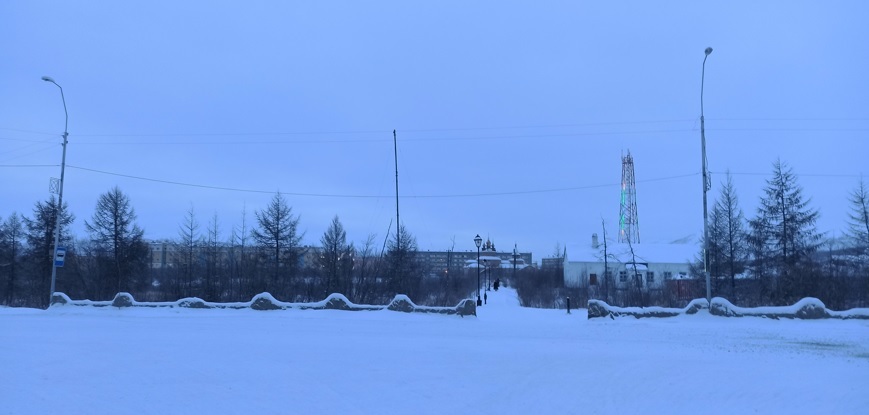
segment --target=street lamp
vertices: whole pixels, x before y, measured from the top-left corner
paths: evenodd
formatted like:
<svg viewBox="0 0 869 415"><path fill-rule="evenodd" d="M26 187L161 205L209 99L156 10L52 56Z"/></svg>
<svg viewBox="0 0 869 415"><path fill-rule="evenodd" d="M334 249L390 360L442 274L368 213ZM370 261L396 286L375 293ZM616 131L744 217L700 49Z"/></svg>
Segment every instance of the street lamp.
<svg viewBox="0 0 869 415"><path fill-rule="evenodd" d="M63 187L64 183L65 161L68 132L68 114L62 87L58 84L49 76L43 76L41 80L54 84L60 89L65 115L65 126L63 136L63 141L62 145L63 149L62 155L61 174L58 189L58 202L55 210L54 237L54 245L53 254L50 259L52 266L52 271L50 285L49 306L51 305L51 301L55 290L56 276L57 269L56 260L59 242L59 234L60 230L59 215L62 208Z"/></svg>
<svg viewBox="0 0 869 415"><path fill-rule="evenodd" d="M708 269L709 256L708 253L708 223L707 200L707 193L711 186L708 177L706 151L705 128L705 123L703 105L703 93L705 77L705 66L706 60L713 50L710 46L705 49L705 54L702 66L701 81L701 93L700 97L701 109L700 125L701 139L702 165L703 195L703 205L704 235L703 256L706 291L707 302L711 305L711 290L710 275Z"/></svg>
<svg viewBox="0 0 869 415"><path fill-rule="evenodd" d="M477 249L477 267L476 265L477 275L477 306L482 306L482 301L480 295L480 248L482 243L482 239L478 233L474 239Z"/></svg>

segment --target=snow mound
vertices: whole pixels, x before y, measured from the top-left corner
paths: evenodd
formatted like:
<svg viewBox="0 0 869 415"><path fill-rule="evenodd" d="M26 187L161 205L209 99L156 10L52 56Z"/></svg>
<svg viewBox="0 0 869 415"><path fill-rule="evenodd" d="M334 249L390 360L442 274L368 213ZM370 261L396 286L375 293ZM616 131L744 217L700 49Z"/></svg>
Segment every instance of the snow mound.
<svg viewBox="0 0 869 415"><path fill-rule="evenodd" d="M653 307L620 307L612 306L600 300L589 300L588 305L588 318L610 317L610 318L630 316L637 318L660 317L673 317L685 314L696 314L699 310L707 308L707 304L705 300L701 299L695 299L689 303L686 307L681 309L677 308Z"/></svg>
<svg viewBox="0 0 869 415"><path fill-rule="evenodd" d="M278 300L268 292L260 293L247 302L225 303L208 302L196 297L185 298L174 302L137 302L131 294L123 292L117 294L112 301L73 300L63 293L55 293L52 297L52 308L68 306L100 307L133 308L176 308L199 309L248 309L264 311L295 309L304 310L325 310L368 311L387 310L411 313L431 313L462 316L471 315L476 316L476 303L470 299L464 300L454 307L433 307L416 305L407 295L396 295L390 303L384 306L378 305L354 304L345 296L336 292L321 301L310 303L291 303Z"/></svg>
<svg viewBox="0 0 869 415"><path fill-rule="evenodd" d="M630 316L637 318L652 317L671 317L696 314L701 310L708 309L711 315L726 317L759 317L775 319L825 319L829 318L844 319L869 319L869 309L855 309L844 311L832 311L827 309L822 301L816 298L804 298L789 306L777 306L748 308L735 306L724 298L717 297L712 299L711 306L707 306L706 299L695 299L683 309L675 308L651 307L616 307L599 300L588 300L588 319L595 318L608 317L612 318Z"/></svg>

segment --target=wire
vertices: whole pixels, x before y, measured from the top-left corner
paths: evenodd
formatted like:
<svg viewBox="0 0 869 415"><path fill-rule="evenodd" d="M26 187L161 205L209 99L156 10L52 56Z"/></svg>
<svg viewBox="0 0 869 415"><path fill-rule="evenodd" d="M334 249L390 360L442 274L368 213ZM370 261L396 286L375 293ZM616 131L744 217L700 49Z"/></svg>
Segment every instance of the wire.
<svg viewBox="0 0 869 415"><path fill-rule="evenodd" d="M76 133L75 137L148 137L221 136L265 136L298 135L383 134L387 135L392 128L381 130L363 130L288 132L284 131L272 132L200 132L180 133L176 132L162 133ZM696 122L696 118L689 119L656 120L638 121L609 121L576 123L504 126L498 127L432 128L398 128L405 133L504 130L580 127L595 126L681 123ZM747 121L754 122L862 122L869 121L869 118L706 118L710 121L729 122ZM5 127L0 127L0 130L4 130L43 135L59 135L61 133ZM733 130L760 131L816 131L815 129L729 129ZM817 131L830 131L832 129L817 129ZM856 129L856 131L866 131L866 129ZM831 131L841 131L833 128ZM851 131L851 129L846 129L842 131Z"/></svg>
<svg viewBox="0 0 869 415"><path fill-rule="evenodd" d="M859 177L861 176L858 174L808 174L796 173L797 176L802 177L830 177L853 178ZM774 173L762 173L740 172L734 172L730 171L729 174L733 175L752 176L770 176ZM717 171L709 173L720 174L728 174L728 172Z"/></svg>
<svg viewBox="0 0 869 415"><path fill-rule="evenodd" d="M33 165L6 165L0 164L0 168L6 167L11 168L26 168L37 167L41 168L48 167L60 167L60 165L58 164Z"/></svg>
<svg viewBox="0 0 869 415"><path fill-rule="evenodd" d="M534 139L557 138L582 137L612 135L679 133L693 131L689 129L678 129L676 130L654 130L610 132L595 132L548 134L520 135L487 136L477 137L438 137L405 139L403 143L426 142L465 141L519 139ZM391 142L391 139L382 138L374 139L354 139L296 140L247 141L211 141L207 142L201 141L151 142L87 142L77 141L76 144L119 145L152 145L156 144L167 145L233 145L242 144L246 145L263 144L319 144L352 143Z"/></svg>
<svg viewBox="0 0 869 415"><path fill-rule="evenodd" d="M16 141L20 142L37 143L52 143L57 141L55 140L41 140L25 139L6 137L0 137L0 140ZM58 137L62 137L62 135L58 135Z"/></svg>
<svg viewBox="0 0 869 415"><path fill-rule="evenodd" d="M608 187L619 187L618 182L617 183L603 184L558 188L517 191L484 193L431 195L405 195L399 197L406 198L459 198L482 197L563 192ZM234 188L221 186L205 185L166 180L116 173L66 164L67 167L85 171L152 182L182 186L238 192L270 194L277 193L274 191ZM367 195L333 194L304 193L290 192L279 192L282 194L294 196L333 198L391 198L395 195ZM698 172L680 175L644 180L637 182L650 182L670 180L698 175Z"/></svg>
<svg viewBox="0 0 869 415"><path fill-rule="evenodd" d="M319 135L342 134L388 134L391 129L381 130L331 131L285 132L238 132L234 133L218 132L202 132L180 133L175 132L165 133L116 133L112 134L100 133L77 133L76 137L162 137L185 136L253 136L288 135ZM558 124L491 127L444 128L414 129L397 129L405 133L434 132L465 131L495 130L555 128L586 126L651 124L692 122L694 119L681 119L679 120L620 121L614 121L579 123ZM0 130L6 130L47 135L53 135L57 133L0 127Z"/></svg>

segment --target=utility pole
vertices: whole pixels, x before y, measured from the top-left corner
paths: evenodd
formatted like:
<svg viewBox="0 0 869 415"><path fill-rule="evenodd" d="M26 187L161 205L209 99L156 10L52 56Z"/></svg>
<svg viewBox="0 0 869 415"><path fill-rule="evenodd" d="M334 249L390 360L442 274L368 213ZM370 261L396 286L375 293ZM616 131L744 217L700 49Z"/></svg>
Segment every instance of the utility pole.
<svg viewBox="0 0 869 415"><path fill-rule="evenodd" d="M399 197L398 174L397 149L397 138L396 131L394 128L393 132L394 140L394 151L395 169L396 209L396 218L397 230L396 235L397 245L400 250L400 233L399 208Z"/></svg>
<svg viewBox="0 0 869 415"><path fill-rule="evenodd" d="M703 255L707 302L711 305L711 284L708 264L709 260L708 245L709 247L707 197L707 192L712 187L708 177L706 151L705 126L703 103L703 93L705 77L705 61L712 52L712 48L708 46L705 50L705 54L702 66L701 81L701 115L700 120L702 163L703 197L703 214L704 236Z"/></svg>
<svg viewBox="0 0 869 415"><path fill-rule="evenodd" d="M55 291L56 283L57 262L56 261L58 251L60 227L60 213L63 205L62 204L64 181L66 148L68 143L68 114L65 102L65 98L62 87L54 81L51 77L43 76L41 80L55 84L60 89L65 115L65 123L62 146L63 148L62 155L61 174L58 187L58 202L55 209L54 228L54 245L50 261L51 261L52 269L50 284L50 292L48 306L50 307L53 295Z"/></svg>

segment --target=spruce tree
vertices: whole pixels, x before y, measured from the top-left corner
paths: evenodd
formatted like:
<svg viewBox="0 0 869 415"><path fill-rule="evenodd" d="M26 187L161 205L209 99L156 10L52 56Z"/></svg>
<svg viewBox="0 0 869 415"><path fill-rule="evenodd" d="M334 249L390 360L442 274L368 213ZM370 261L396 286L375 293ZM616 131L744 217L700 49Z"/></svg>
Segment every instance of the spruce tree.
<svg viewBox="0 0 869 415"><path fill-rule="evenodd" d="M812 256L820 246L822 236L816 230L816 223L820 212L809 207L810 200L804 198L796 177L791 168L779 160L774 163L772 178L768 180L758 209L756 218L750 221L751 238L755 251L754 271L766 268L771 271L773 300L783 302L791 301L815 291L817 281L812 271L814 265Z"/></svg>

